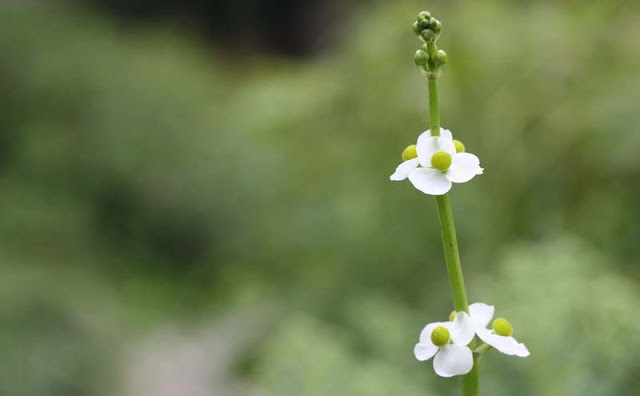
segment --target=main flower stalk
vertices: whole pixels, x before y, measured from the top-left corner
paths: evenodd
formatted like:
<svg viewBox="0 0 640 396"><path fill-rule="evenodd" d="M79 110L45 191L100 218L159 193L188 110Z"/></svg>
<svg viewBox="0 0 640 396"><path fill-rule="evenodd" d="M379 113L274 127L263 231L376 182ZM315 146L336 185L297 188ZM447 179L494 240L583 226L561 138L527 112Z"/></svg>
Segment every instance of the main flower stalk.
<svg viewBox="0 0 640 396"><path fill-rule="evenodd" d="M455 310L469 312L468 303L458 248L455 226L452 211L448 194L444 194L436 196L436 200L441 230L447 269ZM433 136L440 136L440 123L438 97L437 82L437 75L430 75L428 78L429 100L430 126L431 132ZM479 378L477 357L474 354L474 360L473 369L463 377L463 396L475 396L479 395ZM474 339L469 346L473 349L475 345Z"/></svg>

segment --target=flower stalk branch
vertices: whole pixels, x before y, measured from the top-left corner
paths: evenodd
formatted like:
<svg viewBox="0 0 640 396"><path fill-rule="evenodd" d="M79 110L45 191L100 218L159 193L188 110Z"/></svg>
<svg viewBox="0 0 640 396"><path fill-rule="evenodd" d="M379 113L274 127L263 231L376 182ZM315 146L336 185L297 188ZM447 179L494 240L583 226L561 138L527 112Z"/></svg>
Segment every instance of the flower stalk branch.
<svg viewBox="0 0 640 396"><path fill-rule="evenodd" d="M486 353L492 349L491 345L487 344L482 344L473 350L473 354L478 356L479 357Z"/></svg>

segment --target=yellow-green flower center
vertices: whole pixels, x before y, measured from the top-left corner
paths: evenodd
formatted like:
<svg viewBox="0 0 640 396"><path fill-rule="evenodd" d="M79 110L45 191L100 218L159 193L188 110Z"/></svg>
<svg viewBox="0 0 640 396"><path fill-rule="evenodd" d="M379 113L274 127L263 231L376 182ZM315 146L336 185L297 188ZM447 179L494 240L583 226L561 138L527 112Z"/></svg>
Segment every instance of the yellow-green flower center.
<svg viewBox="0 0 640 396"><path fill-rule="evenodd" d="M417 157L417 151L415 143L414 145L410 145L406 147L402 153L402 160L405 161L412 159Z"/></svg>
<svg viewBox="0 0 640 396"><path fill-rule="evenodd" d="M506 319L502 318L497 318L499 319L494 320L492 327L496 334L500 335L501 336L509 336L511 335L513 330L512 326Z"/></svg>
<svg viewBox="0 0 640 396"><path fill-rule="evenodd" d="M449 321L453 321L455 319L456 315L456 311L454 310L450 313L449 317Z"/></svg>
<svg viewBox="0 0 640 396"><path fill-rule="evenodd" d="M453 140L454 146L455 144L456 153L466 152L465 151L465 147L463 143L461 141L457 140Z"/></svg>
<svg viewBox="0 0 640 396"><path fill-rule="evenodd" d="M447 328L440 326L438 326L432 331L431 336L431 340L434 345L438 346L442 346L446 345L449 341L450 337L450 334Z"/></svg>
<svg viewBox="0 0 640 396"><path fill-rule="evenodd" d="M450 154L446 152L436 152L431 159L431 163L432 167L441 171L446 171L450 166L452 162L452 158Z"/></svg>

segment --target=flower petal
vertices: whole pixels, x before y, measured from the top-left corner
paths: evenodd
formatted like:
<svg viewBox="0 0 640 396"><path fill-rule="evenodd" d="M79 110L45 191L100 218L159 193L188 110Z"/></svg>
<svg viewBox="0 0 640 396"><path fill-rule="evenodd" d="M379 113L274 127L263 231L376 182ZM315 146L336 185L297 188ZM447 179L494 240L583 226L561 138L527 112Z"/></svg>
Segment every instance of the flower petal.
<svg viewBox="0 0 640 396"><path fill-rule="evenodd" d="M440 130L440 136L445 137L445 138L453 140L452 134L449 130L442 128Z"/></svg>
<svg viewBox="0 0 640 396"><path fill-rule="evenodd" d="M464 152L453 155L451 166L445 172L448 179L456 183L462 183L467 182L472 179L475 175L482 174L483 170L479 165L479 161L478 157L472 154Z"/></svg>
<svg viewBox="0 0 640 396"><path fill-rule="evenodd" d="M445 130L441 129L441 136L433 137L428 130L419 136L416 149L420 164L424 167L431 167L431 157L437 152L447 152L453 157L456 153L451 133Z"/></svg>
<svg viewBox="0 0 640 396"><path fill-rule="evenodd" d="M416 168L409 175L409 179L416 188L426 194L435 195L441 195L446 193L451 189L452 183L444 174L438 170L431 168Z"/></svg>
<svg viewBox="0 0 640 396"><path fill-rule="evenodd" d="M475 303L470 305L469 306L469 313L476 329L481 328L483 329L487 327L491 320L494 314L495 308L494 306L489 305L482 303Z"/></svg>
<svg viewBox="0 0 640 396"><path fill-rule="evenodd" d="M440 136L453 140L452 134L449 130L442 128L440 128ZM419 141L426 138L431 137L432 135L430 130L426 130L426 131L419 135L418 140Z"/></svg>
<svg viewBox="0 0 640 396"><path fill-rule="evenodd" d="M472 352L470 348L466 346L457 345L453 344L449 344L442 347L436 355L433 363L436 374L443 377L449 377L466 374L473 368L473 361Z"/></svg>
<svg viewBox="0 0 640 396"><path fill-rule="evenodd" d="M417 360L422 361L428 360L432 357L438 352L439 348L432 344L417 343L414 348L414 354Z"/></svg>
<svg viewBox="0 0 640 396"><path fill-rule="evenodd" d="M406 179L409 175L411 171L418 167L419 163L418 158L414 158L403 162L397 167L395 172L390 176L390 180L397 181Z"/></svg>
<svg viewBox="0 0 640 396"><path fill-rule="evenodd" d="M457 313L452 324L450 328L451 338L455 344L461 345L465 345L469 344L475 335L475 331L474 324L470 316L465 312L462 311Z"/></svg>
<svg viewBox="0 0 640 396"><path fill-rule="evenodd" d="M421 332L419 338L419 343L422 344L433 346L431 339L431 334L435 328L440 326L445 327L449 330L449 322L434 322L426 325Z"/></svg>
<svg viewBox="0 0 640 396"><path fill-rule="evenodd" d="M490 345L502 353L509 355L523 357L527 357L530 353L524 344L517 342L513 337L509 336L506 337L498 335L487 329L482 329L477 331L478 336L486 343Z"/></svg>

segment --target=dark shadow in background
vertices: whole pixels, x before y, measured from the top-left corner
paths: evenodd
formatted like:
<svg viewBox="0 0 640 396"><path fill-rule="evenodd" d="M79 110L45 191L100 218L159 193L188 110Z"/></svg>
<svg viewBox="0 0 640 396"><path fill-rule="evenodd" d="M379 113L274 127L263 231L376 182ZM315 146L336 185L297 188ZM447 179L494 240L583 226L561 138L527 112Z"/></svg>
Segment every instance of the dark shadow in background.
<svg viewBox="0 0 640 396"><path fill-rule="evenodd" d="M136 22L163 19L195 33L233 52L264 52L288 56L301 57L309 56L331 44L332 39L329 34L339 22L339 16L344 14L344 6L333 0L247 0L241 1L235 0L209 1L189 0L185 1L165 0L150 1L140 0L81 0L99 8L108 10L116 15L123 22Z"/></svg>

